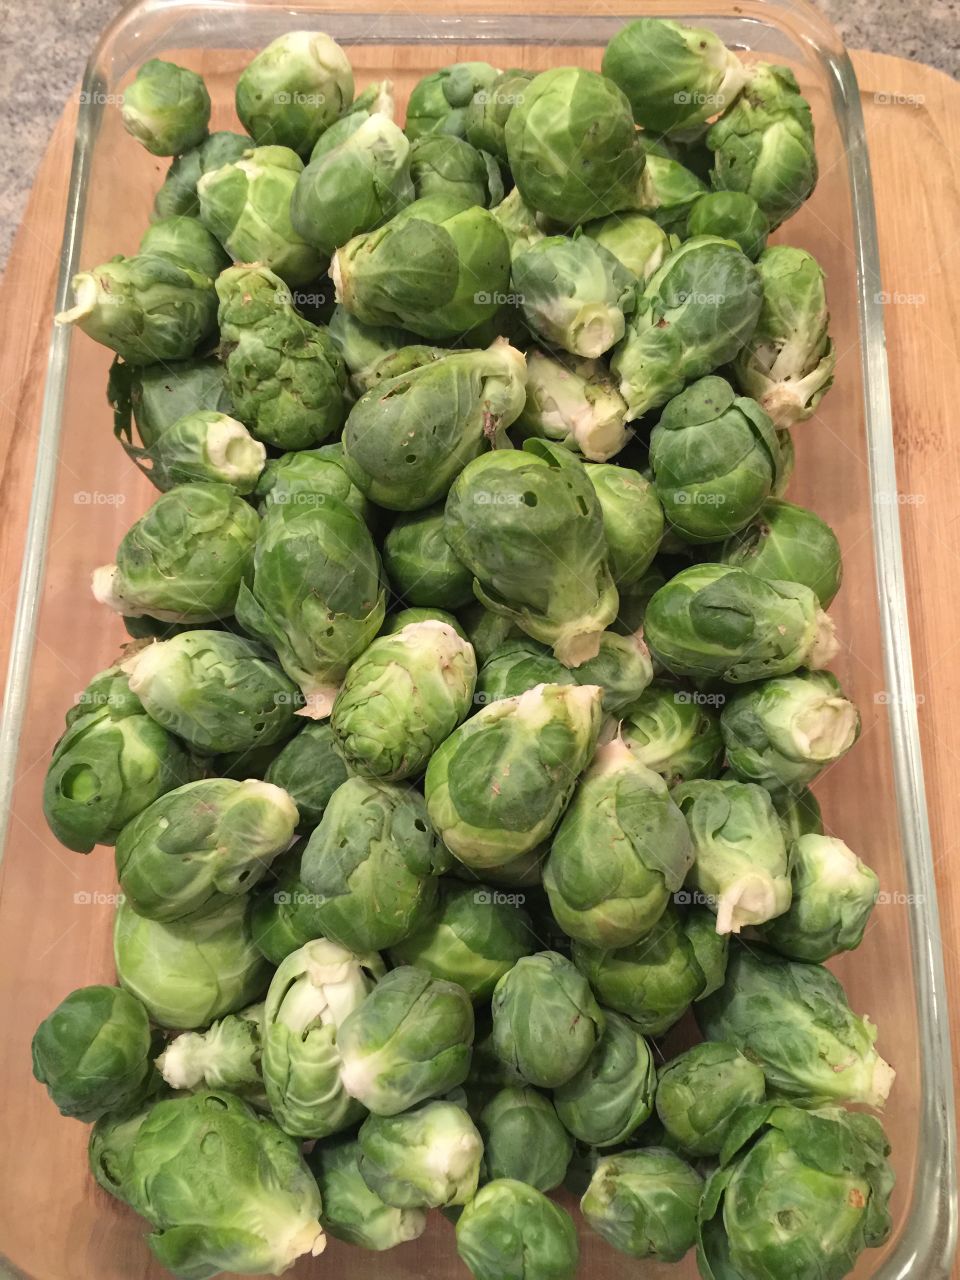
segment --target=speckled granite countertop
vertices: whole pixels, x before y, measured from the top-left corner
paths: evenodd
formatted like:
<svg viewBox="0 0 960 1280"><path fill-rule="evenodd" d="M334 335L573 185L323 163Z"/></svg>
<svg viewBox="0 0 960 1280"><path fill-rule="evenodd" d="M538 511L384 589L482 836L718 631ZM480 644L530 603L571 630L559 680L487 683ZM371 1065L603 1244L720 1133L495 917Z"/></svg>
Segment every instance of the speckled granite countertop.
<svg viewBox="0 0 960 1280"><path fill-rule="evenodd" d="M117 0L0 0L0 261L5 263L36 169L67 96L79 78L100 31L124 5ZM928 63L956 77L960 66L960 0L818 0L823 9L839 29L849 47L870 49Z"/></svg>

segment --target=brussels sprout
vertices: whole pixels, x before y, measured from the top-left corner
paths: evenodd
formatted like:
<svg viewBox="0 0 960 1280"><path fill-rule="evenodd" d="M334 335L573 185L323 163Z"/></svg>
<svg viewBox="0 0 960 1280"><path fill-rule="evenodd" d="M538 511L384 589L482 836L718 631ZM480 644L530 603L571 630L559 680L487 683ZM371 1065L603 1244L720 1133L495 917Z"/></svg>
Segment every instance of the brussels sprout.
<svg viewBox="0 0 960 1280"><path fill-rule="evenodd" d="M785 428L777 429L777 434L780 444L782 460L782 468L779 480L775 485L772 492L772 499L782 499L789 488L796 466L796 455L794 442L790 431Z"/></svg>
<svg viewBox="0 0 960 1280"><path fill-rule="evenodd" d="M258 645L228 632L196 629L144 647L120 664L129 678L131 691L136 694L151 717L201 753L240 752L284 741L297 729L296 710L301 696L296 687Z"/></svg>
<svg viewBox="0 0 960 1280"><path fill-rule="evenodd" d="M324 935L359 953L394 946L418 927L432 914L437 898L436 876L445 868L446 856L429 826L422 796L410 788L352 776L333 793L318 827L312 833L303 854L301 877L307 889L317 897L314 912Z"/></svg>
<svg viewBox="0 0 960 1280"><path fill-rule="evenodd" d="M487 86L477 88L464 115L464 133L467 140L476 148L491 154L506 165L508 158L505 131L507 121L514 108L522 102L528 85L535 75L533 71L521 69L510 69L501 73Z"/></svg>
<svg viewBox="0 0 960 1280"><path fill-rule="evenodd" d="M619 583L617 588L619 597L618 614L610 629L620 635L631 635L642 629L646 608L653 595L668 579L662 567L654 561L641 577L634 583Z"/></svg>
<svg viewBox="0 0 960 1280"><path fill-rule="evenodd" d="M239 421L219 411L199 410L186 415L166 430L149 450L138 450L128 445L127 452L157 488L165 491L179 484L201 481L228 483L238 494L249 495L254 489L266 462L266 450Z"/></svg>
<svg viewBox="0 0 960 1280"><path fill-rule="evenodd" d="M338 499L329 496L321 506L273 506L265 515L255 551L252 585L241 589L237 602L237 617L243 628L274 649L283 668L305 693L308 713L317 720L329 715L337 688L354 658L362 652L379 630L385 611L385 596L380 577L380 562L372 538L360 518Z"/></svg>
<svg viewBox="0 0 960 1280"><path fill-rule="evenodd" d="M652 1054L644 1039L630 1021L616 1013L606 1012L604 1033L585 1066L569 1081L555 1091L554 1098L557 1113L563 1124L578 1141L600 1148L618 1145L627 1141L652 1113L657 1076Z"/></svg>
<svg viewBox="0 0 960 1280"><path fill-rule="evenodd" d="M475 94L492 86L500 74L498 69L485 62L463 62L449 65L422 78L413 88L408 101L405 130L411 141L429 134L446 134L463 137L467 120L467 110Z"/></svg>
<svg viewBox="0 0 960 1280"><path fill-rule="evenodd" d="M420 775L435 749L450 735L471 709L477 670L472 647L443 622L426 621L405 626L399 633L377 638L349 669L331 711L331 724L347 763L359 773L392 782Z"/></svg>
<svg viewBox="0 0 960 1280"><path fill-rule="evenodd" d="M360 1173L370 1190L386 1203L400 1209L429 1208L466 1204L476 1194L483 1148L480 1134L465 1110L452 1102L430 1101L399 1116L370 1115L364 1122L358 1134Z"/></svg>
<svg viewBox="0 0 960 1280"><path fill-rule="evenodd" d="M822 608L827 609L839 590L842 577L842 559L838 541L831 527L812 511L771 497L761 508L753 521L724 544L720 554L722 562L744 570L764 580L798 582L814 591Z"/></svg>
<svg viewBox="0 0 960 1280"><path fill-rule="evenodd" d="M391 970L361 1005L349 1015L339 1029L338 1045L343 1063L342 1078L345 1089L375 1115L396 1116L421 1101L444 1094L462 1084L468 1074L474 1031L473 1008L467 993L456 984L433 978L424 970L407 966Z"/></svg>
<svg viewBox="0 0 960 1280"><path fill-rule="evenodd" d="M453 352L433 362L382 381L363 395L349 414L344 433L345 465L352 481L375 503L396 510L420 510L443 498L453 481L468 463L489 448L504 450L506 431L522 409L524 398L524 356L501 339L487 350Z"/></svg>
<svg viewBox="0 0 960 1280"><path fill-rule="evenodd" d="M522 451L496 451L473 460L455 481L446 504L446 537L458 558L475 574L474 592L482 604L514 619L526 633L552 646L557 659L573 668L599 653L599 635L616 615L617 595L609 569L600 503L581 462L562 447L542 440L527 440Z"/></svg>
<svg viewBox="0 0 960 1280"><path fill-rule="evenodd" d="M318 149L300 175L293 193L289 214L294 230L326 258L355 235L372 230L392 217L421 194L412 181L410 144L400 128L386 116L378 113L370 116L335 147Z"/></svg>
<svg viewBox="0 0 960 1280"><path fill-rule="evenodd" d="M828 331L829 317L824 286L824 272L812 255L799 248L782 245L769 247L757 261L763 287L763 299L755 331L734 361L733 377L743 392L757 400L778 428L789 428L810 418L833 381L837 354Z"/></svg>
<svg viewBox="0 0 960 1280"><path fill-rule="evenodd" d="M123 989L107 986L88 986L71 992L40 1024L32 1039L33 1076L45 1087L61 1114L90 1123L109 1113L136 1106L155 1089L157 1079L151 1059L152 1037L146 1010L140 1002Z"/></svg>
<svg viewBox="0 0 960 1280"><path fill-rule="evenodd" d="M579 1264L579 1247L576 1228L570 1215L535 1188L519 1181L503 1178L489 1183L480 1190L459 1218L456 1229L457 1253L476 1280L573 1280Z"/></svg>
<svg viewBox="0 0 960 1280"><path fill-rule="evenodd" d="M319 137L353 101L354 82L350 64L343 50L330 36L318 31L290 31L275 39L257 54L240 75L236 87L236 112L244 127L258 146L281 146L307 156Z"/></svg>
<svg viewBox="0 0 960 1280"><path fill-rule="evenodd" d="M639 697L652 681L653 671L649 652L642 638L642 631L638 630L634 635L625 636L609 630L600 635L598 655L579 665L575 673L578 683L599 685L602 689L602 710L609 715L617 715L626 709Z"/></svg>
<svg viewBox="0 0 960 1280"><path fill-rule="evenodd" d="M436 977L457 983L475 1000L489 1000L500 978L522 957L531 953L536 945L531 921L526 912L505 900L505 895L484 885L459 886L449 883L442 887L438 913L390 949L390 956L393 963L417 966Z"/></svg>
<svg viewBox="0 0 960 1280"><path fill-rule="evenodd" d="M427 1214L422 1209L398 1209L387 1205L369 1188L361 1175L358 1162L360 1151L357 1141L352 1138L317 1143L307 1158L308 1164L315 1176L322 1198L321 1223L328 1235L365 1249L383 1251L420 1237L426 1228Z"/></svg>
<svg viewBox="0 0 960 1280"><path fill-rule="evenodd" d="M407 626L429 621L442 623L452 628L462 640L467 640L466 632L452 613L439 609L423 607L402 609L387 616L379 634L384 636L397 634Z"/></svg>
<svg viewBox="0 0 960 1280"><path fill-rule="evenodd" d="M506 122L505 135L509 164L524 203L567 227L636 206L644 160L626 97L616 85L594 71L576 67L557 67L534 76Z"/></svg>
<svg viewBox="0 0 960 1280"><path fill-rule="evenodd" d="M636 309L628 320L625 336L612 355L611 366L632 417L637 417L667 402L689 382L732 360L753 332L761 305L762 285L758 269L734 243L707 235L689 239L668 255L637 297Z"/></svg>
<svg viewBox="0 0 960 1280"><path fill-rule="evenodd" d="M432 756L426 773L425 790L429 818L445 846L463 863L478 870L508 862L536 848L552 831L569 800L577 778L591 757L599 733L601 692L598 687L541 684L517 697L503 699L485 707L459 727Z"/></svg>
<svg viewBox="0 0 960 1280"><path fill-rule="evenodd" d="M659 141L647 141L642 134L640 140L647 157L641 180L638 208L653 219L668 232L685 237L690 210L707 190L705 183L672 155L666 145Z"/></svg>
<svg viewBox="0 0 960 1280"><path fill-rule="evenodd" d="M715 914L705 907L693 906L686 912L681 925L693 949L697 962L705 976L705 985L699 995L695 997L695 1003L704 1000L722 987L725 980L730 947L730 934L717 933Z"/></svg>
<svg viewBox="0 0 960 1280"><path fill-rule="evenodd" d="M265 1117L258 1116L244 1101L227 1092L206 1090L157 1103L137 1130L130 1158L130 1177L134 1205L156 1229L146 1239L158 1262L179 1274L203 1280L225 1270L244 1274L283 1273L300 1255L321 1253L326 1243L319 1220L320 1194L296 1144Z"/></svg>
<svg viewBox="0 0 960 1280"><path fill-rule="evenodd" d="M511 258L524 251L544 238L546 233L538 225L536 212L524 203L518 188L514 187L504 199L490 211L505 232L510 246Z"/></svg>
<svg viewBox="0 0 960 1280"><path fill-rule="evenodd" d="M340 500L366 523L370 522L374 515L371 505L349 478L344 467L342 445L338 442L311 449L289 452L269 460L263 470L255 490L261 516L274 505L322 505L326 498L331 496Z"/></svg>
<svg viewBox="0 0 960 1280"><path fill-rule="evenodd" d="M246 1098L253 1105L266 1102L261 1071L261 1047L260 1024L263 1006L257 1005L239 1013L229 1015L215 1022L204 1032L185 1032L170 1040L155 1063L165 1082L174 1089L225 1089Z"/></svg>
<svg viewBox="0 0 960 1280"><path fill-rule="evenodd" d="M156 1095L133 1108L107 1112L94 1125L90 1133L88 1147L88 1162L91 1173L101 1188L109 1194L140 1212L134 1197L136 1193L132 1181L132 1154L137 1135L158 1099Z"/></svg>
<svg viewBox="0 0 960 1280"><path fill-rule="evenodd" d="M203 409L226 414L232 413L232 404L226 387L223 366L216 359L195 359L154 366L131 366L115 360L110 371L107 394L114 413L114 435L136 461L137 451L133 445L133 423L144 449L151 450L163 433L185 416Z"/></svg>
<svg viewBox="0 0 960 1280"><path fill-rule="evenodd" d="M781 823L789 848L801 835L810 834L824 835L824 827L820 805L813 793L808 788L800 788L795 791L774 793L771 797Z"/></svg>
<svg viewBox="0 0 960 1280"><path fill-rule="evenodd" d="M347 779L348 771L335 736L328 723L307 723L272 761L265 774L266 781L284 789L292 798L298 809L301 829L311 829L319 823L334 791Z"/></svg>
<svg viewBox="0 0 960 1280"><path fill-rule="evenodd" d="M531 639L522 636L505 641L495 649L479 671L474 700L483 706L506 698L516 697L540 684L574 684L578 683L568 669L556 660L546 647Z"/></svg>
<svg viewBox="0 0 960 1280"><path fill-rule="evenodd" d="M410 172L416 197L443 196L454 198L465 204L491 207L503 200L503 183L499 168L493 157L487 156L461 137L441 134L431 134L419 137L410 148Z"/></svg>
<svg viewBox="0 0 960 1280"><path fill-rule="evenodd" d="M740 568L705 562L681 571L652 597L645 614L645 638L655 658L673 674L703 680L718 678L734 684L789 674L803 666L815 670L826 666L839 651L833 621L819 606L815 593L801 584L785 581L765 581Z"/></svg>
<svg viewBox="0 0 960 1280"><path fill-rule="evenodd" d="M479 666L487 662L496 650L509 639L519 638L522 634L511 620L489 610L477 601L473 602L456 613L464 634L473 646Z"/></svg>
<svg viewBox="0 0 960 1280"><path fill-rule="evenodd" d="M574 963L587 977L598 999L607 1007L628 1016L643 1034L658 1036L674 1024L701 993L705 983L705 976L679 916L673 907L668 905L648 934L632 946L611 950L576 941L573 948Z"/></svg>
<svg viewBox="0 0 960 1280"><path fill-rule="evenodd" d="M845 697L835 676L827 671L801 671L794 674L752 684L734 694L723 707L721 722L728 765L737 777L745 781L758 783L771 791L800 788L812 781L826 766L839 760L856 742L861 727L857 707Z"/></svg>
<svg viewBox="0 0 960 1280"><path fill-rule="evenodd" d="M623 336L625 328L624 316L631 313L635 304L636 279L615 256L590 237L549 236L514 256L512 264L512 285L528 325L539 339L579 356L595 359L614 346Z"/></svg>
<svg viewBox="0 0 960 1280"><path fill-rule="evenodd" d="M583 234L591 238L616 257L641 283L645 283L659 268L670 251L671 245L669 235L653 218L641 213L626 212L615 214L587 223L583 228Z"/></svg>
<svg viewBox="0 0 960 1280"><path fill-rule="evenodd" d="M746 68L713 31L655 18L641 18L625 24L609 43L603 55L602 71L626 93L636 123L656 134L694 132L710 118L722 114L738 95L744 83Z"/></svg>
<svg viewBox="0 0 960 1280"><path fill-rule="evenodd" d="M636 1258L649 1258L663 1262L679 1262L694 1244L697 1237L697 1213L704 1184L700 1175L682 1159L671 1151L655 1147L609 1156L599 1162L580 1207L588 1224L606 1241L621 1252Z"/></svg>
<svg viewBox="0 0 960 1280"><path fill-rule="evenodd" d="M892 1232L889 1199L895 1177L887 1159L891 1148L876 1118L835 1108L809 1112L790 1106L770 1104L741 1112L725 1147L721 1164L708 1181L701 1202L698 1262L703 1278L717 1280L735 1274L749 1280L813 1280L850 1274L864 1248L881 1246Z"/></svg>
<svg viewBox="0 0 960 1280"><path fill-rule="evenodd" d="M372 385L372 372L386 356L416 343L416 335L395 326L366 324L353 315L341 304L336 303L329 324L329 336L334 340L348 370L354 390L360 395Z"/></svg>
<svg viewBox="0 0 960 1280"><path fill-rule="evenodd" d="M763 1069L771 1097L790 1099L805 1107L838 1102L857 1102L881 1109L895 1078L895 1071L881 1058L874 1047L877 1031L867 1018L852 1013L839 980L820 965L790 961L758 949L749 950L739 945L731 951L725 986L698 1006L697 1020L706 1038L729 1041Z"/></svg>
<svg viewBox="0 0 960 1280"><path fill-rule="evenodd" d="M164 257L203 276L213 279L228 265L229 259L216 239L195 217L181 216L172 216L153 221L140 240L139 253Z"/></svg>
<svg viewBox="0 0 960 1280"><path fill-rule="evenodd" d="M416 606L440 605L453 610L472 600L472 576L453 554L443 535L443 506L400 515L384 539L383 552L384 565L395 592L405 600Z"/></svg>
<svg viewBox="0 0 960 1280"><path fill-rule="evenodd" d="M718 718L705 697L659 680L654 682L620 714L620 731L624 740L638 762L657 773L671 786L689 779L711 776L719 770L723 752L723 745Z"/></svg>
<svg viewBox="0 0 960 1280"><path fill-rule="evenodd" d="M280 869L277 878L251 895L250 930L254 944L264 957L277 967L287 956L323 934L317 915L318 896L310 892L300 878L299 872L303 846L299 843L288 855L274 864L273 870Z"/></svg>
<svg viewBox="0 0 960 1280"><path fill-rule="evenodd" d="M140 701L130 690L127 678L119 668L112 667L96 676L67 715L65 731L56 746L44 781L43 808L50 829L61 843L78 852L89 853L97 843L113 844L126 823L163 794L189 781L194 774L193 766L183 746L146 714Z"/></svg>
<svg viewBox="0 0 960 1280"><path fill-rule="evenodd" d="M216 331L216 297L212 279L161 254L142 253L129 257L118 256L100 266L73 276L71 283L75 301L73 306L55 315L57 325L75 324L94 341L113 349L128 365L137 366L183 360L207 343Z"/></svg>
<svg viewBox="0 0 960 1280"><path fill-rule="evenodd" d="M211 109L211 101L203 80L196 72L159 59L151 59L141 65L134 80L125 90L122 97L121 116L124 128L152 154L159 156L177 156L202 142L207 132Z"/></svg>
<svg viewBox="0 0 960 1280"><path fill-rule="evenodd" d="M520 1072L525 1081L543 1088L555 1088L572 1079L586 1063L604 1030L604 1015L594 999L586 980L571 962L556 952L544 951L523 957L497 983L492 1002L494 1046L499 1058Z"/></svg>
<svg viewBox="0 0 960 1280"><path fill-rule="evenodd" d="M152 218L161 219L177 216L199 218L200 208L197 193L197 183L203 174L239 159L252 143L248 136L228 131L217 131L206 136L195 146L184 151L173 160L154 199Z"/></svg>
<svg viewBox="0 0 960 1280"><path fill-rule="evenodd" d="M187 784L157 799L124 827L116 843L116 871L127 900L138 914L160 921L178 921L221 911L230 897L244 894L262 879L273 860L291 844L298 818L296 807L286 791L260 780L205 779Z"/></svg>
<svg viewBox="0 0 960 1280"><path fill-rule="evenodd" d="M126 901L117 906L114 934L114 958L119 983L143 1003L155 1024L176 1029L206 1028L213 1021L248 1005L264 993L271 969L253 943L250 933L247 900L239 898L227 901L216 914L197 919L168 923L139 916Z"/></svg>
<svg viewBox="0 0 960 1280"><path fill-rule="evenodd" d="M753 262L763 254L770 228L768 219L751 195L737 191L718 191L702 194L691 206L687 223L688 236L715 236L735 242ZM743 391L753 394L743 385Z"/></svg>
<svg viewBox="0 0 960 1280"><path fill-rule="evenodd" d="M229 484L199 483L177 486L160 496L146 513L128 531L119 545L116 563L95 569L92 579L93 594L99 602L126 616L149 615L162 621L203 623L232 615L240 588L251 571L260 520Z"/></svg>
<svg viewBox="0 0 960 1280"><path fill-rule="evenodd" d="M416 200L375 231L355 237L337 250L330 269L337 290L337 300L364 322L376 325L401 325L424 337L444 339L458 336L496 315L509 288L509 243L499 223L489 211L443 194Z"/></svg>
<svg viewBox="0 0 960 1280"><path fill-rule="evenodd" d="M664 526L663 512L655 487L637 471L620 465L594 465L586 468L588 477L594 488L601 508L605 538L608 548L613 575L618 587L631 585L639 581L650 566L662 539Z"/></svg>
<svg viewBox="0 0 960 1280"><path fill-rule="evenodd" d="M310 942L284 959L271 981L265 1001L261 1027L263 1080L272 1113L280 1128L295 1137L322 1138L352 1126L364 1117L364 1108L344 1091L340 1078L342 1064L337 1043L339 1031L348 1015L360 1006L385 971L377 954L357 955L335 943L322 938Z"/></svg>
<svg viewBox="0 0 960 1280"><path fill-rule="evenodd" d="M812 193L818 177L813 124L809 105L800 92L794 73L786 67L757 62L747 69L744 91L728 113L709 128L705 142L715 156L711 177L714 189L745 192L753 197L774 228L791 216Z"/></svg>
<svg viewBox="0 0 960 1280"><path fill-rule="evenodd" d="M572 451L600 463L619 452L630 437L626 428L626 405L610 379L606 368L598 361L578 358L560 358L532 348L526 355L526 404L516 422L517 432L526 437L538 437L556 441Z"/></svg>
<svg viewBox="0 0 960 1280"><path fill-rule="evenodd" d="M729 1044L712 1041L696 1045L667 1063L660 1070L657 1083L656 1104L657 1113L669 1137L686 1153L696 1156L718 1156L738 1108L759 1105L764 1099L765 1081L762 1069Z"/></svg>
<svg viewBox="0 0 960 1280"><path fill-rule="evenodd" d="M484 1176L490 1180L509 1179L527 1184L542 1192L555 1188L563 1181L573 1152L573 1139L561 1123L553 1104L548 1098L529 1086L514 1085L501 1088L484 1105L476 1121L484 1146Z"/></svg>
<svg viewBox="0 0 960 1280"><path fill-rule="evenodd" d="M203 174L197 185L201 221L217 238L235 263L252 263L275 274L290 285L307 283L322 274L324 257L297 233L291 222L291 200L304 166L296 152L284 146L257 146L236 160Z"/></svg>

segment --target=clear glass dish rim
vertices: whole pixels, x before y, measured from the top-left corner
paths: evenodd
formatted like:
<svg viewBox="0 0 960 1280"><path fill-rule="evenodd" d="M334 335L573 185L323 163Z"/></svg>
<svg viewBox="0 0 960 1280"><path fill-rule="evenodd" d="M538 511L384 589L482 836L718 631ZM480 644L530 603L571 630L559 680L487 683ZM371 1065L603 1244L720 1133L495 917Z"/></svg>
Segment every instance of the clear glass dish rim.
<svg viewBox="0 0 960 1280"><path fill-rule="evenodd" d="M803 39L814 48L830 80L834 111L846 151L852 201L865 416L879 608L888 688L892 758L900 833L909 893L916 905L909 918L920 1044L922 1106L918 1117L919 1161L904 1232L876 1280L949 1280L957 1243L958 1199L955 1106L946 981L920 742L898 508L880 497L898 490L880 287L879 248L872 181L857 80L850 58L832 27L808 0L780 0L767 6L771 16L788 11L805 27ZM0 863L4 854L17 755L31 671L57 471L71 331L53 325L37 443L37 454L0 725ZM85 70L77 121L54 309L65 309L82 236L87 181L100 110L96 91L101 82L100 61L116 31L134 15L202 9L235 14L278 7L293 21L299 12L317 15L323 5L246 5L240 0L133 0L103 32ZM547 5L541 15L470 12L451 17L425 12L436 23L432 31L405 38L434 44L494 40L523 21L550 14ZM346 18L354 13L376 22L377 14L346 2L326 11ZM625 0L623 17L635 16L642 5ZM0 1258L0 1278L21 1277ZM729 18L742 20L746 12L730 0ZM725 15L712 12L700 16L706 24ZM397 15L381 16L395 29ZM416 3L407 12L415 19Z"/></svg>

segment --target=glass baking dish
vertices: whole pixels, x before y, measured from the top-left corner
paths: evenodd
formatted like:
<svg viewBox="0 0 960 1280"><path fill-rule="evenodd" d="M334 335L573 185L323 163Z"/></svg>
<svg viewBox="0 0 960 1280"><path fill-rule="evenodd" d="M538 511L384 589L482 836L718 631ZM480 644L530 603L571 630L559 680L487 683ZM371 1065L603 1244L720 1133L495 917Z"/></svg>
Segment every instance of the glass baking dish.
<svg viewBox="0 0 960 1280"><path fill-rule="evenodd" d="M527 0L529 13L512 13L507 0L473 0L453 6L418 0L382 12L380 0L288 5L143 0L127 9L104 34L84 77L56 302L65 306L72 272L136 247L167 162L151 157L124 134L115 102L136 67L149 56L169 57L204 72L213 100L213 128L235 128L232 85L250 53L287 29L325 29L348 47L360 87L385 76L394 80L400 105L419 76L449 61L482 58L503 66L599 65L602 47L622 22L642 12L710 25L737 49L792 65L814 108L821 176L816 194L778 237L812 250L827 270L839 375L815 420L796 431L798 466L790 497L816 508L837 529L845 554L846 583L833 608L845 646L834 668L863 711L864 731L859 747L816 786L828 825L878 869L884 892L861 950L835 964L854 1006L879 1022L881 1051L899 1074L886 1116L897 1174L893 1235L885 1248L865 1255L855 1274L893 1280L937 1280L950 1274L957 1219L954 1112L945 990L911 665L871 186L856 79L836 33L806 0L705 0L691 13L663 0L625 0L587 12L566 0ZM162 1275L141 1240L145 1224L97 1188L85 1169L86 1126L62 1119L30 1075L29 1041L36 1024L70 989L113 978L110 935L116 888L111 851L103 847L86 859L59 848L43 822L39 800L46 763L67 708L95 672L110 664L126 636L119 621L95 604L87 585L91 568L112 558L120 536L151 500L152 488L116 445L104 393L110 354L84 337L61 328L52 334L32 508L0 741L0 796L7 833L0 911L0 1098L0 1273L42 1280L125 1280ZM425 1238L384 1255L370 1255L332 1243L321 1263L303 1261L292 1275L327 1274L341 1280L442 1280L465 1273L455 1257L450 1224L438 1219ZM695 1276L693 1257L673 1269L631 1262L585 1234L582 1274L596 1280L627 1276Z"/></svg>

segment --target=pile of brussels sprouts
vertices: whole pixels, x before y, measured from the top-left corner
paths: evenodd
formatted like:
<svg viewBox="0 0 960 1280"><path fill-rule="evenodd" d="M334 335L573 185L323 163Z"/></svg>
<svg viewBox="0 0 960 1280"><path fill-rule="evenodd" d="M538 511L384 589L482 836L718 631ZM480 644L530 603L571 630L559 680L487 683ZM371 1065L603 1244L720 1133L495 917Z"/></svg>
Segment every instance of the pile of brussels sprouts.
<svg viewBox="0 0 960 1280"><path fill-rule="evenodd" d="M152 154L174 157L139 249L75 277L76 306L59 317L116 352L108 390L120 444L161 492L92 579L96 599L123 616L132 640L70 710L45 780L45 815L58 840L80 853L113 844L121 898L114 931L117 984L73 991L34 1036L34 1072L63 1114L91 1123L90 1166L99 1184L148 1220L155 1257L186 1280L227 1272L277 1274L333 1237L376 1251L419 1238L435 1209L455 1223L457 1253L476 1280L571 1280L579 1264L571 1191L588 1229L628 1256L675 1263L694 1248L705 1280L836 1280L891 1232L889 1147L878 1119L845 1103L881 1109L895 1075L824 961L859 946L879 890L876 875L824 825L809 785L856 743L861 719L827 666L839 648L827 610L842 578L837 537L817 515L784 499L794 459L790 430L813 415L835 369L822 271L809 252L765 240L813 191L817 168L810 110L788 68L740 61L712 32L640 18L610 41L602 69L500 70L481 62L444 67L416 84L401 129L387 81L357 92L347 56L326 34L296 31L273 42L239 76L235 105L245 133L208 132L210 97L197 74L157 59L144 65L123 98L124 125Z"/></svg>

